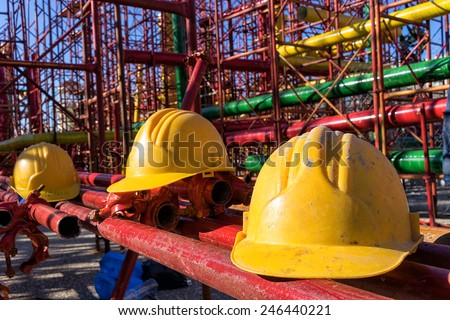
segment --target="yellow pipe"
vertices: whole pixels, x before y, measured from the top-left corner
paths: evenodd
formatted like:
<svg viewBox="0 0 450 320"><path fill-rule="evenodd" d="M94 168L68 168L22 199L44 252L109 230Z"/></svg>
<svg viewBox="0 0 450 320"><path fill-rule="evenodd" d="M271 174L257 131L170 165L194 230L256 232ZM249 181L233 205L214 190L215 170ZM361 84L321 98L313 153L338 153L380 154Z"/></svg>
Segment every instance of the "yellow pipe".
<svg viewBox="0 0 450 320"><path fill-rule="evenodd" d="M133 122L135 123L140 121L139 110L141 106L142 100L142 93L145 88L145 84L143 81L143 75L142 66L140 65L139 64L136 79L136 87L134 105Z"/></svg>
<svg viewBox="0 0 450 320"><path fill-rule="evenodd" d="M372 25L370 19L369 20L336 30L332 31L295 42L295 45L300 45L321 48L359 39L364 37L370 33ZM392 13L390 16L412 21L421 22L421 21L428 20L450 13L450 0L435 0L437 1L423 3L409 8ZM291 56L303 53L312 50L308 48L291 45L283 45L278 48L279 54L285 57ZM386 18L382 18L381 28L384 30L388 29L391 30L408 24L402 21Z"/></svg>
<svg viewBox="0 0 450 320"><path fill-rule="evenodd" d="M328 11L304 6L300 6L297 11L297 17L299 21L309 22L313 22L324 21L328 20ZM364 22L364 19L356 17L349 16L342 14L338 13L337 15L338 23L340 28L348 26L350 24L354 24ZM330 11L330 18L333 19L336 13Z"/></svg>
<svg viewBox="0 0 450 320"><path fill-rule="evenodd" d="M328 70L329 66L329 62L325 61L314 63L314 61L318 61L318 57L293 56L287 58L288 61L293 65L297 67L304 67L316 71L324 71ZM355 72L360 71L366 71L364 72L370 71L372 67L371 64L359 62L354 60L347 70ZM341 67L344 67L349 61L341 61ZM280 66L286 66L286 64L280 59ZM303 64L308 64L306 66Z"/></svg>

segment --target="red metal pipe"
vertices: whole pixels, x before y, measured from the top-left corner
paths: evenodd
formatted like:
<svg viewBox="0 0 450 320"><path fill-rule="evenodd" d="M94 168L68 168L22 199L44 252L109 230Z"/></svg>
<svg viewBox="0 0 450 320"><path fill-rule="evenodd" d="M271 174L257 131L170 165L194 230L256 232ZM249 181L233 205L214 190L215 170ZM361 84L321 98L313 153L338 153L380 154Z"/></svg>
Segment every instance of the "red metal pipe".
<svg viewBox="0 0 450 320"><path fill-rule="evenodd" d="M420 121L421 133L422 145L424 153L424 164L425 174L424 178L426 186L427 199L428 207L429 223L431 227L435 226L435 221L436 209L434 205L434 202L432 188L432 181L430 166L429 152L428 143L428 139L425 109L422 103L419 110L420 114Z"/></svg>
<svg viewBox="0 0 450 320"><path fill-rule="evenodd" d="M56 206L57 209L68 214L76 216L80 221L89 221L89 216L92 211L93 210L83 206L77 205L68 201L61 201L63 202L59 202Z"/></svg>
<svg viewBox="0 0 450 320"><path fill-rule="evenodd" d="M11 211L4 208L0 208L0 233L2 233L2 228L4 232L4 230L11 226L14 220L14 219L13 215Z"/></svg>
<svg viewBox="0 0 450 320"><path fill-rule="evenodd" d="M423 104L427 122L431 123L442 121L447 99L442 99L430 100L416 104L387 107L385 117L387 128L391 128L411 126L420 123L420 105ZM315 120L309 122L304 129L305 122L297 122L293 124L284 126L284 134L286 138L291 138L304 131L309 131L318 126L323 125L328 127L333 130L337 130L345 132L351 132L353 130L346 120L338 115L336 116L326 117ZM227 143L243 143L251 141L257 141L261 142L274 141L273 129L270 127L264 127L253 130L230 132L225 134ZM372 130L375 122L375 116L372 109L348 114L346 116L360 131Z"/></svg>
<svg viewBox="0 0 450 320"><path fill-rule="evenodd" d="M197 113L201 114L200 106L199 103L196 103L199 98L199 93L203 76L206 70L209 63L206 57L201 56L196 58L197 59L193 70L182 102L181 109L186 110L190 110Z"/></svg>
<svg viewBox="0 0 450 320"><path fill-rule="evenodd" d="M378 276L364 279L350 280L343 280L338 282L350 284L359 288L380 294L391 298L400 299L450 299L450 271L449 269L450 247L446 246L437 246L433 244L421 244L418 251L420 254L417 259L422 262L424 258L429 259L426 265L405 261L397 268L385 274ZM203 241L216 244L226 248L232 249L237 232L242 230L242 226L231 226L231 225L206 233L199 234L199 238Z"/></svg>
<svg viewBox="0 0 450 320"><path fill-rule="evenodd" d="M94 209L99 209L103 208L106 204L108 194L107 192L95 191L83 188L81 188L79 196L84 206Z"/></svg>
<svg viewBox="0 0 450 320"><path fill-rule="evenodd" d="M159 11L163 12L172 13L182 16L186 17L188 15L187 4L186 2L179 2L175 3L170 1L154 0L150 1L146 0L95 0L101 2L105 2L140 8Z"/></svg>
<svg viewBox="0 0 450 320"><path fill-rule="evenodd" d="M124 175L114 174L92 173L78 172L78 175L80 179L80 183L86 185L98 187L108 187L112 184L121 180L125 177Z"/></svg>
<svg viewBox="0 0 450 320"><path fill-rule="evenodd" d="M97 222L90 221L90 217L92 210L88 208L81 206L75 204L67 201L62 201L64 202L59 202L56 206L57 209L62 211L70 215L76 216L79 220L80 225L85 229L95 234L98 234L97 227Z"/></svg>
<svg viewBox="0 0 450 320"><path fill-rule="evenodd" d="M108 218L98 225L98 229L101 235L106 238L182 273L218 290L237 298L244 299L340 299L385 299L385 297L358 289L329 280L300 280L285 282L273 282L262 278L256 275L241 270L232 265L229 258L230 252L229 250L143 225L135 222L114 218Z"/></svg>
<svg viewBox="0 0 450 320"><path fill-rule="evenodd" d="M9 202L18 201L18 195L14 193L7 191L1 191L0 189L0 199L4 202Z"/></svg>
<svg viewBox="0 0 450 320"><path fill-rule="evenodd" d="M43 69L47 68L50 69L73 70L78 70L90 72L95 72L95 64L74 64L60 63L48 62L32 61L4 59L0 59L0 66L15 67L38 68Z"/></svg>
<svg viewBox="0 0 450 320"><path fill-rule="evenodd" d="M8 95L5 91L0 94L0 106L1 104L0 111L0 141L6 140L9 136L9 116L11 108ZM1 66L0 71L0 89L4 89L8 85L7 76L7 68ZM0 55L1 58L4 55Z"/></svg>
<svg viewBox="0 0 450 320"><path fill-rule="evenodd" d="M403 300L408 299L420 300L425 299L442 300L446 300L450 299L450 270L439 268L407 261L404 261L401 265L392 271L386 274L369 278L354 280L344 280L338 281L355 287L382 295L388 296L394 299L399 299Z"/></svg>
<svg viewBox="0 0 450 320"><path fill-rule="evenodd" d="M7 176L0 176L0 183L2 183L9 184L10 180L11 179Z"/></svg>
<svg viewBox="0 0 450 320"><path fill-rule="evenodd" d="M186 54L173 53L153 52L144 51L136 50L124 49L124 57L125 63L149 64L150 65L160 65L162 64L172 66L185 66L185 62Z"/></svg>
<svg viewBox="0 0 450 320"><path fill-rule="evenodd" d="M77 237L80 233L80 229L78 225L78 219L75 215L70 215L66 213L44 204L36 204L32 205L28 213L31 220L32 220L42 225L51 230L63 238L73 238Z"/></svg>
<svg viewBox="0 0 450 320"><path fill-rule="evenodd" d="M175 53L155 52L136 50L124 49L124 57L125 63L131 63L155 65L184 66L185 66L185 62L186 54ZM236 59L229 61L223 61L221 65L222 68L237 71L270 72L270 64L264 61L245 59ZM216 63L212 63L209 67L217 67Z"/></svg>

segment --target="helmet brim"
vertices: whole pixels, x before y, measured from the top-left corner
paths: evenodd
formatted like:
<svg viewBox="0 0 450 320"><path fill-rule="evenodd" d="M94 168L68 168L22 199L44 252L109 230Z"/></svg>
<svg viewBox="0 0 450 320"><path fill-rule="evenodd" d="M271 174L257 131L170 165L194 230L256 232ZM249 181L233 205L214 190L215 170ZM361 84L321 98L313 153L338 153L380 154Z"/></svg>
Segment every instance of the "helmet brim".
<svg viewBox="0 0 450 320"><path fill-rule="evenodd" d="M148 190L168 185L175 182L195 175L201 173L215 171L219 170L212 170L208 169L198 172L191 173L181 172L174 172L155 174L151 176L133 176L127 177L115 183L110 185L107 189L108 192L114 193L118 193L139 191ZM221 171L234 171L234 168L221 168L220 172Z"/></svg>
<svg viewBox="0 0 450 320"><path fill-rule="evenodd" d="M339 246L306 245L300 246L255 243L246 239L244 232L239 232L236 239L236 243L231 254L231 260L239 268L249 272L265 276L300 279L305 278L319 278L350 279L370 277L382 274L394 269L400 264L407 255L415 251L421 239L416 242L411 242L401 250L395 250L378 247L373 247L353 245Z"/></svg>
<svg viewBox="0 0 450 320"><path fill-rule="evenodd" d="M46 191L45 188L40 192L40 198L45 200L48 202L55 202L69 200L74 198L78 196L80 191L80 184L76 184L65 188L61 188L56 191ZM34 191L31 190L23 190L17 189L12 185L9 186L24 199L27 199L29 195Z"/></svg>

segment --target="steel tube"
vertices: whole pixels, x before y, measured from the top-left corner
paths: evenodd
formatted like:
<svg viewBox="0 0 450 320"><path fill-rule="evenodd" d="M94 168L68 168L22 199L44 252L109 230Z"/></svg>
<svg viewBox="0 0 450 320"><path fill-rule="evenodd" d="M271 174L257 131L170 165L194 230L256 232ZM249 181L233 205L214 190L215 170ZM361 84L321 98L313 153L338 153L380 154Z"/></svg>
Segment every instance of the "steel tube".
<svg viewBox="0 0 450 320"><path fill-rule="evenodd" d="M7 191L0 191L0 199L4 202L9 202L18 201L18 195L14 193Z"/></svg>
<svg viewBox="0 0 450 320"><path fill-rule="evenodd" d="M29 211L29 215L30 219L40 224L59 235L60 237L68 239L77 237L80 233L80 229L78 225L78 219L77 217L55 209L47 205L43 204L36 204L32 205Z"/></svg>
<svg viewBox="0 0 450 320"><path fill-rule="evenodd" d="M64 202L59 202L56 206L57 209L62 211L70 215L76 216L79 220L79 224L85 229L95 234L98 234L97 226L97 222L93 222L89 219L92 209L86 208L87 207L77 205L73 203L66 201L62 201Z"/></svg>
<svg viewBox="0 0 450 320"><path fill-rule="evenodd" d="M190 110L194 112L201 113L200 106L197 102L199 99L199 93L203 76L206 70L208 65L208 61L203 57L198 57L196 61L195 66L190 77L183 100L182 101L181 109Z"/></svg>
<svg viewBox="0 0 450 320"><path fill-rule="evenodd" d="M124 57L125 63L132 63L152 65L166 65L180 67L185 67L185 63L186 53L173 53L153 52L136 50L124 49ZM264 61L245 59L235 59L237 60L223 61L221 65L222 68L231 70L240 71L270 72L270 65L268 62ZM217 67L216 63L212 62L208 67ZM306 58L301 61L304 62ZM306 60L307 62L312 60Z"/></svg>
<svg viewBox="0 0 450 320"><path fill-rule="evenodd" d="M69 131L67 132L46 133L32 134L28 134L2 141L0 141L0 152L10 152L14 150L18 150L36 144L40 142L44 142L61 144L88 143L88 133L84 131ZM106 141L110 141L114 140L114 132L110 131L105 132L105 137ZM137 132L133 131L133 135Z"/></svg>
<svg viewBox="0 0 450 320"><path fill-rule="evenodd" d="M106 201L108 196L107 192L94 191L81 188L79 197L84 206L94 209L101 209L106 205Z"/></svg>
<svg viewBox="0 0 450 320"><path fill-rule="evenodd" d="M328 280L301 280L286 282L272 282L250 273L241 270L232 265L229 258L230 252L229 250L143 225L135 222L112 218L108 218L98 226L99 233L105 238L118 243L140 254L152 259L218 290L239 299L365 299L386 299L383 296L360 290Z"/></svg>
<svg viewBox="0 0 450 320"><path fill-rule="evenodd" d="M185 17L188 15L186 1L182 2L177 2L177 3L169 1L155 0L150 1L146 0L95 0L101 2L105 2L129 6L146 9L159 11L164 12L177 14Z"/></svg>
<svg viewBox="0 0 450 320"><path fill-rule="evenodd" d="M73 70L78 70L82 71L95 72L95 64L74 64L60 63L48 62L32 61L5 59L0 59L0 66L15 67L35 68L44 69L50 69Z"/></svg>
<svg viewBox="0 0 450 320"><path fill-rule="evenodd" d="M0 230L3 229L5 229L9 227L13 221L13 216L11 212L5 209L0 209Z"/></svg>
<svg viewBox="0 0 450 320"><path fill-rule="evenodd" d="M297 122L290 125L284 125L284 134L287 139L291 138L297 135L301 132L309 131L318 126L323 125L328 127L333 130L337 130L345 132L353 132L353 129L345 119L338 115L336 116L326 117L311 121L307 124L304 122ZM413 125L417 125L420 121L420 103L415 104L387 107L385 118L387 128L405 127ZM225 134L226 143L242 143L254 141L264 142L273 141L273 134L270 127L264 127L253 130L238 131ZM356 112L345 115L358 129L362 131L373 130L375 120L375 116L372 109L363 111ZM442 121L447 101L447 99L437 99L423 102L427 121L431 123Z"/></svg>
<svg viewBox="0 0 450 320"><path fill-rule="evenodd" d="M444 246L434 246L430 243L425 246L421 245L422 259L424 255L431 259L431 265L424 265L408 261L404 261L400 266L389 272L379 276L369 278L350 280L339 280L338 282L349 284L356 287L388 297L396 299L449 299L450 295L450 270L446 268L440 268L432 266L432 263L447 267L450 255L450 247ZM241 230L241 226L227 226L220 229L224 230L215 230L207 234L200 235L200 238L209 242L214 242L219 241L221 246L225 247L232 248L237 232Z"/></svg>
<svg viewBox="0 0 450 320"><path fill-rule="evenodd" d="M417 84L416 79L422 83L435 81L450 78L450 57L421 62L402 67L384 70L384 88L389 89ZM372 73L343 79L336 84L327 96L328 99L337 98L356 95L369 92L373 89L373 84L374 78ZM272 94L266 94L242 100L235 101L224 104L224 115L229 116L268 110L272 109ZM320 101L322 97L314 91L311 87L306 86L291 90L280 91L280 102L282 107L300 105L299 99L305 103L310 103ZM202 108L202 115L209 119L216 119L220 117L219 105ZM332 86L334 82L331 81L313 86L323 95L326 94Z"/></svg>
<svg viewBox="0 0 450 320"><path fill-rule="evenodd" d="M106 188L110 186L112 184L121 180L125 177L124 175L116 174L93 173L79 172L78 171L78 175L80 179L81 184L98 187L102 187Z"/></svg>

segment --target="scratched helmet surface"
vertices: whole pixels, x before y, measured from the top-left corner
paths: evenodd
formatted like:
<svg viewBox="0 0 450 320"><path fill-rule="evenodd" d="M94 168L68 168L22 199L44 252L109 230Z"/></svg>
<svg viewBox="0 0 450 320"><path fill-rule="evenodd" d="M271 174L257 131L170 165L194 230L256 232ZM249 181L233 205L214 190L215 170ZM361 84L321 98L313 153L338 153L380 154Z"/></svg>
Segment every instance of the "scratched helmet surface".
<svg viewBox="0 0 450 320"><path fill-rule="evenodd" d="M301 136L293 138L274 152L265 163L257 179L249 211L244 213L243 231L238 233L231 255L232 262L241 269L261 275L289 278L357 278L374 276L391 270L398 266L407 255L415 251L422 238L419 232L418 214L410 214L405 193L397 173L386 157L373 146L352 134L345 134L320 126Z"/></svg>
<svg viewBox="0 0 450 320"><path fill-rule="evenodd" d="M80 183L77 171L75 169L71 158L66 151L56 145L43 142L31 146L26 149L20 154L15 163L13 171L13 175L10 180L10 185L22 198L26 199L30 193L37 189L42 183L45 187L41 192L41 198L51 202L66 200L76 197L79 193L80 187Z"/></svg>
<svg viewBox="0 0 450 320"><path fill-rule="evenodd" d="M129 192L157 188L200 173L206 173L218 171L234 171L227 154L226 148L219 133L212 123L197 113L185 110L168 108L154 113L140 129L136 136L127 161L125 178L111 185L106 191L111 192Z"/></svg>

